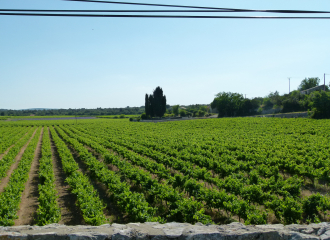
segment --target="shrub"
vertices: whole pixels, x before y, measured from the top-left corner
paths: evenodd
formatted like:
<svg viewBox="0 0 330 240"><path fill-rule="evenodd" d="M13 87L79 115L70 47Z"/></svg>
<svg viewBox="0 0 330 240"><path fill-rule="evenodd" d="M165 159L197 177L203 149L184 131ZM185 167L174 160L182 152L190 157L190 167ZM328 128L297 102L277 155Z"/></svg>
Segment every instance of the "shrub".
<svg viewBox="0 0 330 240"><path fill-rule="evenodd" d="M200 110L197 112L197 116L199 117L203 117L205 114L205 112Z"/></svg>
<svg viewBox="0 0 330 240"><path fill-rule="evenodd" d="M316 119L326 118L330 118L330 92L326 92L322 91L320 92L316 92L314 95L312 104L313 110L312 118L318 118Z"/></svg>
<svg viewBox="0 0 330 240"><path fill-rule="evenodd" d="M185 117L186 115L186 111L182 109L180 111L180 115L181 117Z"/></svg>

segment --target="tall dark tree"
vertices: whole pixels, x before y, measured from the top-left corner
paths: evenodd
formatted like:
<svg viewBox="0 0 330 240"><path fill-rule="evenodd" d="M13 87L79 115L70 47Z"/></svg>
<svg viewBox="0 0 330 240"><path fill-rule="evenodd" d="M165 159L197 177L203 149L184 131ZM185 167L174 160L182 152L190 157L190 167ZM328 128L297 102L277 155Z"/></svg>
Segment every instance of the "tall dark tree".
<svg viewBox="0 0 330 240"><path fill-rule="evenodd" d="M146 94L145 97L145 112L147 116L150 116L150 107L148 94Z"/></svg>
<svg viewBox="0 0 330 240"><path fill-rule="evenodd" d="M166 97L167 96L163 95L163 91L162 88L158 87L152 92L154 93L148 96L146 93L145 101L145 105L146 115L150 115L152 117L161 117L165 114L166 110Z"/></svg>
<svg viewBox="0 0 330 240"><path fill-rule="evenodd" d="M154 100L153 108L154 110L154 115L158 117L162 117L163 116L166 110L166 100L165 98L165 103L163 107L164 98L163 93L163 92L162 88L158 87L154 90L153 94ZM164 110L165 108L165 111Z"/></svg>
<svg viewBox="0 0 330 240"><path fill-rule="evenodd" d="M167 110L166 105L166 96L164 95L162 99L162 117L166 112L166 108Z"/></svg>
<svg viewBox="0 0 330 240"><path fill-rule="evenodd" d="M149 97L149 112L151 117L153 117L155 115L154 106L154 98L152 94L150 94Z"/></svg>

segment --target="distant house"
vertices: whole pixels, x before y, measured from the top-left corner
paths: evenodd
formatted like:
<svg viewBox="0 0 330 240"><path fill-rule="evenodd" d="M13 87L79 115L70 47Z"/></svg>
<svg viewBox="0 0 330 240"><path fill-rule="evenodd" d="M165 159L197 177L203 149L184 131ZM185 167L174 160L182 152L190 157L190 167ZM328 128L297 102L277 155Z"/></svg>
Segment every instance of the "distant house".
<svg viewBox="0 0 330 240"><path fill-rule="evenodd" d="M319 85L321 86L317 86L309 89L307 89L299 92L302 94L309 94L314 91L319 90L323 90L324 89L324 85Z"/></svg>

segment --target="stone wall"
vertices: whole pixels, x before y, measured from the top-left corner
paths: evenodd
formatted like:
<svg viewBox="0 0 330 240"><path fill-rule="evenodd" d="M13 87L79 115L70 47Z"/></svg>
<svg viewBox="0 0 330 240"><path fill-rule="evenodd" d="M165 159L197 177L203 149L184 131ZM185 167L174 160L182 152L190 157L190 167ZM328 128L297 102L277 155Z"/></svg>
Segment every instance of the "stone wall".
<svg viewBox="0 0 330 240"><path fill-rule="evenodd" d="M126 225L118 224L107 224L100 226L69 226L53 224L41 227L37 226L26 226L0 227L0 240L6 239L37 240L124 240L217 240L296 240L300 239L309 240L330 240L330 223L325 223L305 225L298 225L296 224L284 226L282 224L266 225L246 226L240 223L232 223L228 225L205 225L198 223L194 225L183 223L169 223L165 224L153 223L131 223Z"/></svg>
<svg viewBox="0 0 330 240"><path fill-rule="evenodd" d="M268 117L285 118L307 118L308 116L308 112L299 112L295 113L287 113L275 114L261 115L257 115L253 117Z"/></svg>
<svg viewBox="0 0 330 240"><path fill-rule="evenodd" d="M308 89L304 90L299 93L303 94L308 94L314 91L319 90L324 90L324 85L325 84L321 85Z"/></svg>
<svg viewBox="0 0 330 240"><path fill-rule="evenodd" d="M260 113L263 114L276 114L281 112L283 108L278 108L276 109L272 109L264 110ZM258 110L257 108L256 111Z"/></svg>

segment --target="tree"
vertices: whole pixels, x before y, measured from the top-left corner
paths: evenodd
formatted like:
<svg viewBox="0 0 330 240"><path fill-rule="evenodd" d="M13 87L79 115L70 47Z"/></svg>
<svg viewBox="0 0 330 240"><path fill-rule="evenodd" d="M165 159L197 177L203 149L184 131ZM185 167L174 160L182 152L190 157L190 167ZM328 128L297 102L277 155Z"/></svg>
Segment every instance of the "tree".
<svg viewBox="0 0 330 240"><path fill-rule="evenodd" d="M296 90L294 91L293 91L289 94L284 95L282 98L283 98L282 103L283 108L282 111L284 113L288 112L292 112L308 110L308 103L307 101L309 97L309 95L303 94L300 91Z"/></svg>
<svg viewBox="0 0 330 240"><path fill-rule="evenodd" d="M254 107L252 103L252 100L248 99L244 99L241 107L240 114L240 115L247 116L245 115L250 115L254 113L255 113L255 109L252 107Z"/></svg>
<svg viewBox="0 0 330 240"><path fill-rule="evenodd" d="M219 117L229 116L230 117L238 115L243 103L244 99L242 94L227 92L222 92L217 94L216 93L216 97L211 104L211 107L217 109L219 113Z"/></svg>
<svg viewBox="0 0 330 240"><path fill-rule="evenodd" d="M180 115L181 117L185 117L187 113L186 112L184 109L180 109Z"/></svg>
<svg viewBox="0 0 330 240"><path fill-rule="evenodd" d="M173 113L176 117L179 113L179 105L174 105L172 108Z"/></svg>
<svg viewBox="0 0 330 240"><path fill-rule="evenodd" d="M154 110L153 106L154 98L152 94L150 94L149 97L149 105L148 103L149 107L149 113L152 118L154 115Z"/></svg>
<svg viewBox="0 0 330 240"><path fill-rule="evenodd" d="M265 110L272 109L274 105L269 97L265 97L263 101L263 109Z"/></svg>
<svg viewBox="0 0 330 240"><path fill-rule="evenodd" d="M146 94L145 97L145 110L146 116L149 116L150 114L150 107L148 94Z"/></svg>
<svg viewBox="0 0 330 240"><path fill-rule="evenodd" d="M198 117L201 117L205 116L205 111L199 110L198 110L196 114Z"/></svg>
<svg viewBox="0 0 330 240"><path fill-rule="evenodd" d="M166 110L166 97L167 96L163 95L163 92L162 88L158 87L153 91L153 92L152 96L150 93L149 98L147 94L146 93L145 100L145 109L147 117L149 115L152 117L161 117L165 114Z"/></svg>
<svg viewBox="0 0 330 240"><path fill-rule="evenodd" d="M154 111L154 115L158 117L162 117L166 111L166 96L163 96L163 90L159 87L158 87L154 90L153 95L154 99L152 107L153 107Z"/></svg>
<svg viewBox="0 0 330 240"><path fill-rule="evenodd" d="M167 109L166 104L166 97L165 94L162 98L162 116L165 114Z"/></svg>
<svg viewBox="0 0 330 240"><path fill-rule="evenodd" d="M278 91L276 91L273 93L271 92L268 96L271 100L275 108L277 108L281 106L282 104L282 100L280 95Z"/></svg>
<svg viewBox="0 0 330 240"><path fill-rule="evenodd" d="M206 106L201 106L200 105L199 110L203 112L207 112L208 110Z"/></svg>
<svg viewBox="0 0 330 240"><path fill-rule="evenodd" d="M273 92L275 93L272 92L264 98L262 103L263 105L263 109L266 110L274 108L277 108L281 106L282 104L282 100L281 96L280 96L278 91Z"/></svg>
<svg viewBox="0 0 330 240"><path fill-rule="evenodd" d="M302 80L301 84L299 85L298 90L301 91L311 88L318 86L320 82L320 79L318 78L304 78L306 79Z"/></svg>
<svg viewBox="0 0 330 240"><path fill-rule="evenodd" d="M315 92L314 95L312 105L313 109L313 113L312 117L315 118L330 118L330 92L326 92L322 91L320 92Z"/></svg>
<svg viewBox="0 0 330 240"><path fill-rule="evenodd" d="M263 99L260 97L256 97L258 98L253 98L251 101L251 106L252 104L251 108L252 106L252 111L257 111L260 106L262 103Z"/></svg>

